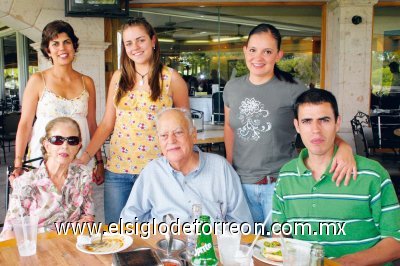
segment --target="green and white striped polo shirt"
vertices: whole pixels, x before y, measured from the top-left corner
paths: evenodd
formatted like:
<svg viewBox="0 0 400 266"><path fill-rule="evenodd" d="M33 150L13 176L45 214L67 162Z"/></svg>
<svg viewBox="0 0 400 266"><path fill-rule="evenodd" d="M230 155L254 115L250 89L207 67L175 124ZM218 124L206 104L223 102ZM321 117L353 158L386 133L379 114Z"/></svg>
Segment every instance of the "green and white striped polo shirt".
<svg viewBox="0 0 400 266"><path fill-rule="evenodd" d="M378 162L359 156L355 156L358 172L357 181L351 180L348 186L342 185L338 187L331 179L333 175L329 173L330 165L319 182L315 181L310 170L304 164L304 159L308 157L308 149L303 149L298 158L291 161L282 167L276 187L273 199L273 222L288 223L298 230L297 234L292 233L293 238L323 244L326 257L338 257L367 249L373 246L383 238L392 237L400 241L400 206L392 183L388 173ZM295 227L295 223L309 223L311 230L302 235L299 224ZM328 227L322 223L331 223Z"/></svg>

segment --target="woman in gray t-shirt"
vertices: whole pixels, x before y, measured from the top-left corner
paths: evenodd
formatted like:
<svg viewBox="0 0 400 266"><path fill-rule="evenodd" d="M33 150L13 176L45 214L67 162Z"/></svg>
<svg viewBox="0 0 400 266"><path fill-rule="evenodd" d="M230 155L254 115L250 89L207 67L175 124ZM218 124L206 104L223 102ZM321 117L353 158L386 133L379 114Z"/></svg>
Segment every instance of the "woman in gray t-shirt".
<svg viewBox="0 0 400 266"><path fill-rule="evenodd" d="M243 50L249 74L229 81L226 85L224 90L225 120L224 134L227 160L232 164L240 176L246 197L255 222L263 222L272 207L272 197L279 169L295 155L293 144L296 133L293 124L293 106L296 99L306 88L302 83L295 79L288 73L280 70L276 64L283 57L283 52L280 48L281 42L281 35L275 27L269 24L261 24L252 29ZM346 176L345 184L348 182L352 171L356 172L354 160L351 147L337 137L336 143L340 146L331 170L335 171L334 178L338 184Z"/></svg>

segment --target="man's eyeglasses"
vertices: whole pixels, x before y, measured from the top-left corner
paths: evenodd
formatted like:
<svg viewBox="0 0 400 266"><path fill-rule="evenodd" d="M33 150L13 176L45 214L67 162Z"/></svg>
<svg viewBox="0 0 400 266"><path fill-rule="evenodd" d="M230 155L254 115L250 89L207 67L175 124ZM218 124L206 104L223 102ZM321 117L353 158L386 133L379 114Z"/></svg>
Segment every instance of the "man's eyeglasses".
<svg viewBox="0 0 400 266"><path fill-rule="evenodd" d="M80 138L77 136L64 137L60 136L51 136L53 137L49 137L48 140L51 144L56 145L62 145L66 140L69 145L74 146L78 145L80 142Z"/></svg>
<svg viewBox="0 0 400 266"><path fill-rule="evenodd" d="M183 137L185 132L181 129L177 129L175 130L169 133L170 132L160 133L158 135L159 139L163 141L166 141L168 138L170 134L171 133L172 133L175 138L179 138Z"/></svg>

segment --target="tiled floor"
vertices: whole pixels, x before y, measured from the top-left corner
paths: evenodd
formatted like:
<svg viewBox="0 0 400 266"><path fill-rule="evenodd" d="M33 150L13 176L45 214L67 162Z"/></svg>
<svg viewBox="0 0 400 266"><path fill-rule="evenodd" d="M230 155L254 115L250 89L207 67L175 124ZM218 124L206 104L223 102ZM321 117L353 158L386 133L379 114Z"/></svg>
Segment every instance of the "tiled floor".
<svg viewBox="0 0 400 266"><path fill-rule="evenodd" d="M374 159L378 159L381 163L388 171L392 178L393 182L396 186L398 195L400 199L400 159L390 155L384 156L375 156ZM103 185L99 186L93 183L93 196L95 204L96 221L104 222L103 196L104 187ZM3 156L0 156L1 161L0 162L0 222L4 221L5 213L5 181L7 177L6 174L6 165L4 162ZM6 156L8 165L12 163L14 158L14 151L11 147L11 152L7 152ZM213 147L212 151L217 153L224 154L223 145L219 145L222 147Z"/></svg>

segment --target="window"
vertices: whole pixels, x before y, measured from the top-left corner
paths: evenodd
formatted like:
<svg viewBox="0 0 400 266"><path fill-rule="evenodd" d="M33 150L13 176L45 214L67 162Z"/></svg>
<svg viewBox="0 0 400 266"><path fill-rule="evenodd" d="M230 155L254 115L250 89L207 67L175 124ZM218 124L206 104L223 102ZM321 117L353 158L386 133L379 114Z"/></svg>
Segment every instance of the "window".
<svg viewBox="0 0 400 266"><path fill-rule="evenodd" d="M321 43L322 21L322 4L319 6L271 6L235 7L231 6L213 7L185 7L179 6L173 7L135 8L130 10L130 17L145 17L156 30L161 48L161 56L164 64L175 69L182 75L186 82L192 108L196 109L198 101L207 101L207 104L202 103L198 109L204 112L204 121L224 122L215 118L216 113L212 111L214 104L211 94L224 90L225 83L231 79L248 73L244 58L242 49L252 28L261 23L270 23L280 30L282 37L281 48L284 52L284 56L278 65L283 70L291 73L306 85L320 87L321 81ZM220 99L218 106L224 106ZM118 34L118 47L121 41Z"/></svg>
<svg viewBox="0 0 400 266"><path fill-rule="evenodd" d="M371 103L371 109L400 109L400 75L399 71L400 57L400 18L398 15L400 11L400 7L396 6L390 7L386 6L384 7L380 6L374 8L374 17L372 51L372 69L371 82L372 86Z"/></svg>
<svg viewBox="0 0 400 266"><path fill-rule="evenodd" d="M242 47L246 40L248 34L253 27L263 22L272 24L278 28L283 36L282 49L285 54L279 65L282 69L291 73L307 84L313 83L318 87L320 83L321 19L321 6L293 6L289 7L267 6L255 7L185 7L163 8L144 8L131 10L131 16L143 16L153 25L158 35L161 47L163 63L179 71L188 82L192 81L196 90L202 90L211 93L211 84L219 84L222 90L226 81L235 76L240 76L247 73L247 69L243 59Z"/></svg>
<svg viewBox="0 0 400 266"><path fill-rule="evenodd" d="M4 80L0 86L0 98L4 100L15 98L19 98L20 94L20 89L24 89L25 85L25 81L22 81L22 88L20 88L21 78L25 77L29 78L32 74L38 71L38 65L37 52L29 45L34 42L24 36L20 35L23 38L17 38L16 32L2 37L0 39L2 50L0 53L0 60L3 60L4 65L0 63L0 72L4 73ZM17 53L18 47L22 52L25 62L20 65L25 65L20 69L19 67ZM27 68L23 67L27 65Z"/></svg>
<svg viewBox="0 0 400 266"><path fill-rule="evenodd" d="M3 37L4 49L4 79L5 96L14 96L19 95L18 71L17 56L16 36L17 35L14 34Z"/></svg>

